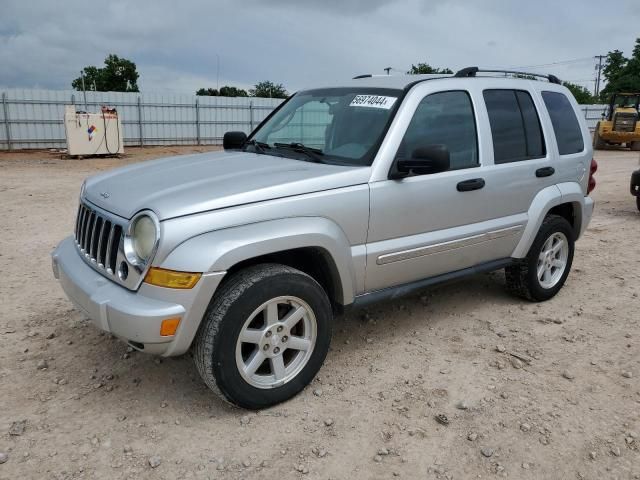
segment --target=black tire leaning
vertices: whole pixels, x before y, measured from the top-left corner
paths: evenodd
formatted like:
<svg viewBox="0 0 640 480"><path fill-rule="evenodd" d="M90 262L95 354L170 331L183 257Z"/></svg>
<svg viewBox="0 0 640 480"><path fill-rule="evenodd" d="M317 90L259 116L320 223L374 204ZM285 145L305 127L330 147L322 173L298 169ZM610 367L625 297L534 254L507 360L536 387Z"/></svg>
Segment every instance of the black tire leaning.
<svg viewBox="0 0 640 480"><path fill-rule="evenodd" d="M640 151L640 141L633 141L635 142L630 142L629 146L631 151Z"/></svg>
<svg viewBox="0 0 640 480"><path fill-rule="evenodd" d="M513 265L505 268L506 285L508 292L531 301L545 301L555 296L564 284L571 268L575 245L575 234L572 227L565 218L557 215L547 215L544 220L532 245L526 257L518 261ZM564 233L568 241L568 255L566 267L559 281L552 288L543 288L537 276L537 268L538 256L547 239L556 232Z"/></svg>
<svg viewBox="0 0 640 480"><path fill-rule="evenodd" d="M285 401L298 393L313 379L324 362L331 339L332 309L325 291L312 277L296 269L278 264L260 264L232 274L215 294L201 324L194 342L194 359L197 370L209 388L224 399L238 406L249 409L260 409ZM315 313L317 325L316 343L307 364L295 377L283 385L269 389L263 389L252 386L243 379L236 365L235 356L236 341L245 322L254 310L268 300L282 295L293 295L305 301Z"/></svg>
<svg viewBox="0 0 640 480"><path fill-rule="evenodd" d="M600 122L598 122L595 129L593 139L593 148L596 150L601 150L605 149L607 145L605 141L600 137L599 132L600 126Z"/></svg>

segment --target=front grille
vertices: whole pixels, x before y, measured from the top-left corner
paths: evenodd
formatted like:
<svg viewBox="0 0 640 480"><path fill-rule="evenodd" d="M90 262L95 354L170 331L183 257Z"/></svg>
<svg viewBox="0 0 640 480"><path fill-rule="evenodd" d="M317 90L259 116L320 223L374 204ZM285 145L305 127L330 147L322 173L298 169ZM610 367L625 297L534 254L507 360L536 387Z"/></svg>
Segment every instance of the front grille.
<svg viewBox="0 0 640 480"><path fill-rule="evenodd" d="M622 112L615 114L613 125L613 131L624 132L633 132L636 126L637 114L631 113Z"/></svg>
<svg viewBox="0 0 640 480"><path fill-rule="evenodd" d="M100 269L104 270L110 275L114 275L116 268L118 250L123 231L122 226L115 223L89 207L81 203L78 210L75 231L75 237L77 245L81 252L89 261Z"/></svg>

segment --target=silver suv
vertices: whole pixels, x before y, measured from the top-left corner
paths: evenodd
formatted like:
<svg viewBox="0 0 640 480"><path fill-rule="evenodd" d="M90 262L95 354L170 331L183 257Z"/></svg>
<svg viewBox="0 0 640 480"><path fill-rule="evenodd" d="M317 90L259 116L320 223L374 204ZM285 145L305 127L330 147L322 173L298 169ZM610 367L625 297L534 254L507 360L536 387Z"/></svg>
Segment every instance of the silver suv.
<svg viewBox="0 0 640 480"><path fill-rule="evenodd" d="M333 318L346 308L398 297L436 283L474 273L505 269L507 290L534 302L548 300L561 289L570 271L575 242L590 221L594 204L588 195L595 185L590 135L573 97L553 75L536 81L530 74L516 78L471 67L452 75L358 77L337 86L300 91L283 103L249 135L232 131L224 136L225 151L163 159L133 165L89 178L82 187L74 235L63 240L53 253L53 270L67 295L98 327L117 336L139 351L166 356L180 355L191 349L198 369L207 386L235 404L256 410L291 398L313 379L328 353Z"/></svg>

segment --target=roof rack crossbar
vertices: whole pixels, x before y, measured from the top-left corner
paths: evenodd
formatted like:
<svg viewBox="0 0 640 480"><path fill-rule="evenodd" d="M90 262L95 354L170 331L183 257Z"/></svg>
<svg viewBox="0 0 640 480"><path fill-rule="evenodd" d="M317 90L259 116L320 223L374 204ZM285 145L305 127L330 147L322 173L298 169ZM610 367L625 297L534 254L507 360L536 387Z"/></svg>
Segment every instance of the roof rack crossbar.
<svg viewBox="0 0 640 480"><path fill-rule="evenodd" d="M478 67L468 67L462 69L455 73L454 77L475 77L477 73L501 73L519 75L536 77L543 78L547 80L551 83L557 84L561 84L560 80L557 76L549 74L542 74L510 70L498 69L481 69Z"/></svg>

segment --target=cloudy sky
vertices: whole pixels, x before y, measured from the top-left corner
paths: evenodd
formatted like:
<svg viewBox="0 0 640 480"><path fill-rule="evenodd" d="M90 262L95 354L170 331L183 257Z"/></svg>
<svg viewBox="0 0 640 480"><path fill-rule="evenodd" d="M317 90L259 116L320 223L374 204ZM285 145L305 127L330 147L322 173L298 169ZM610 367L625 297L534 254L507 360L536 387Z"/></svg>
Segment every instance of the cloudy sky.
<svg viewBox="0 0 640 480"><path fill-rule="evenodd" d="M592 88L594 56L618 48L629 54L636 37L640 36L640 0L617 0L615 13L604 14L601 2L593 0L539 0L534 2L514 0L309 0L106 0L99 2L72 0L0 0L0 86L14 87L67 89L84 65L101 65L108 52L134 60L141 76L139 84L143 91L192 92L201 86L216 86L217 62L219 57L219 83L248 87L263 79L283 83L289 91L363 73L383 73L383 67L392 67L399 72L420 61L455 69L471 65L513 67L533 66L527 69L548 72Z"/></svg>

